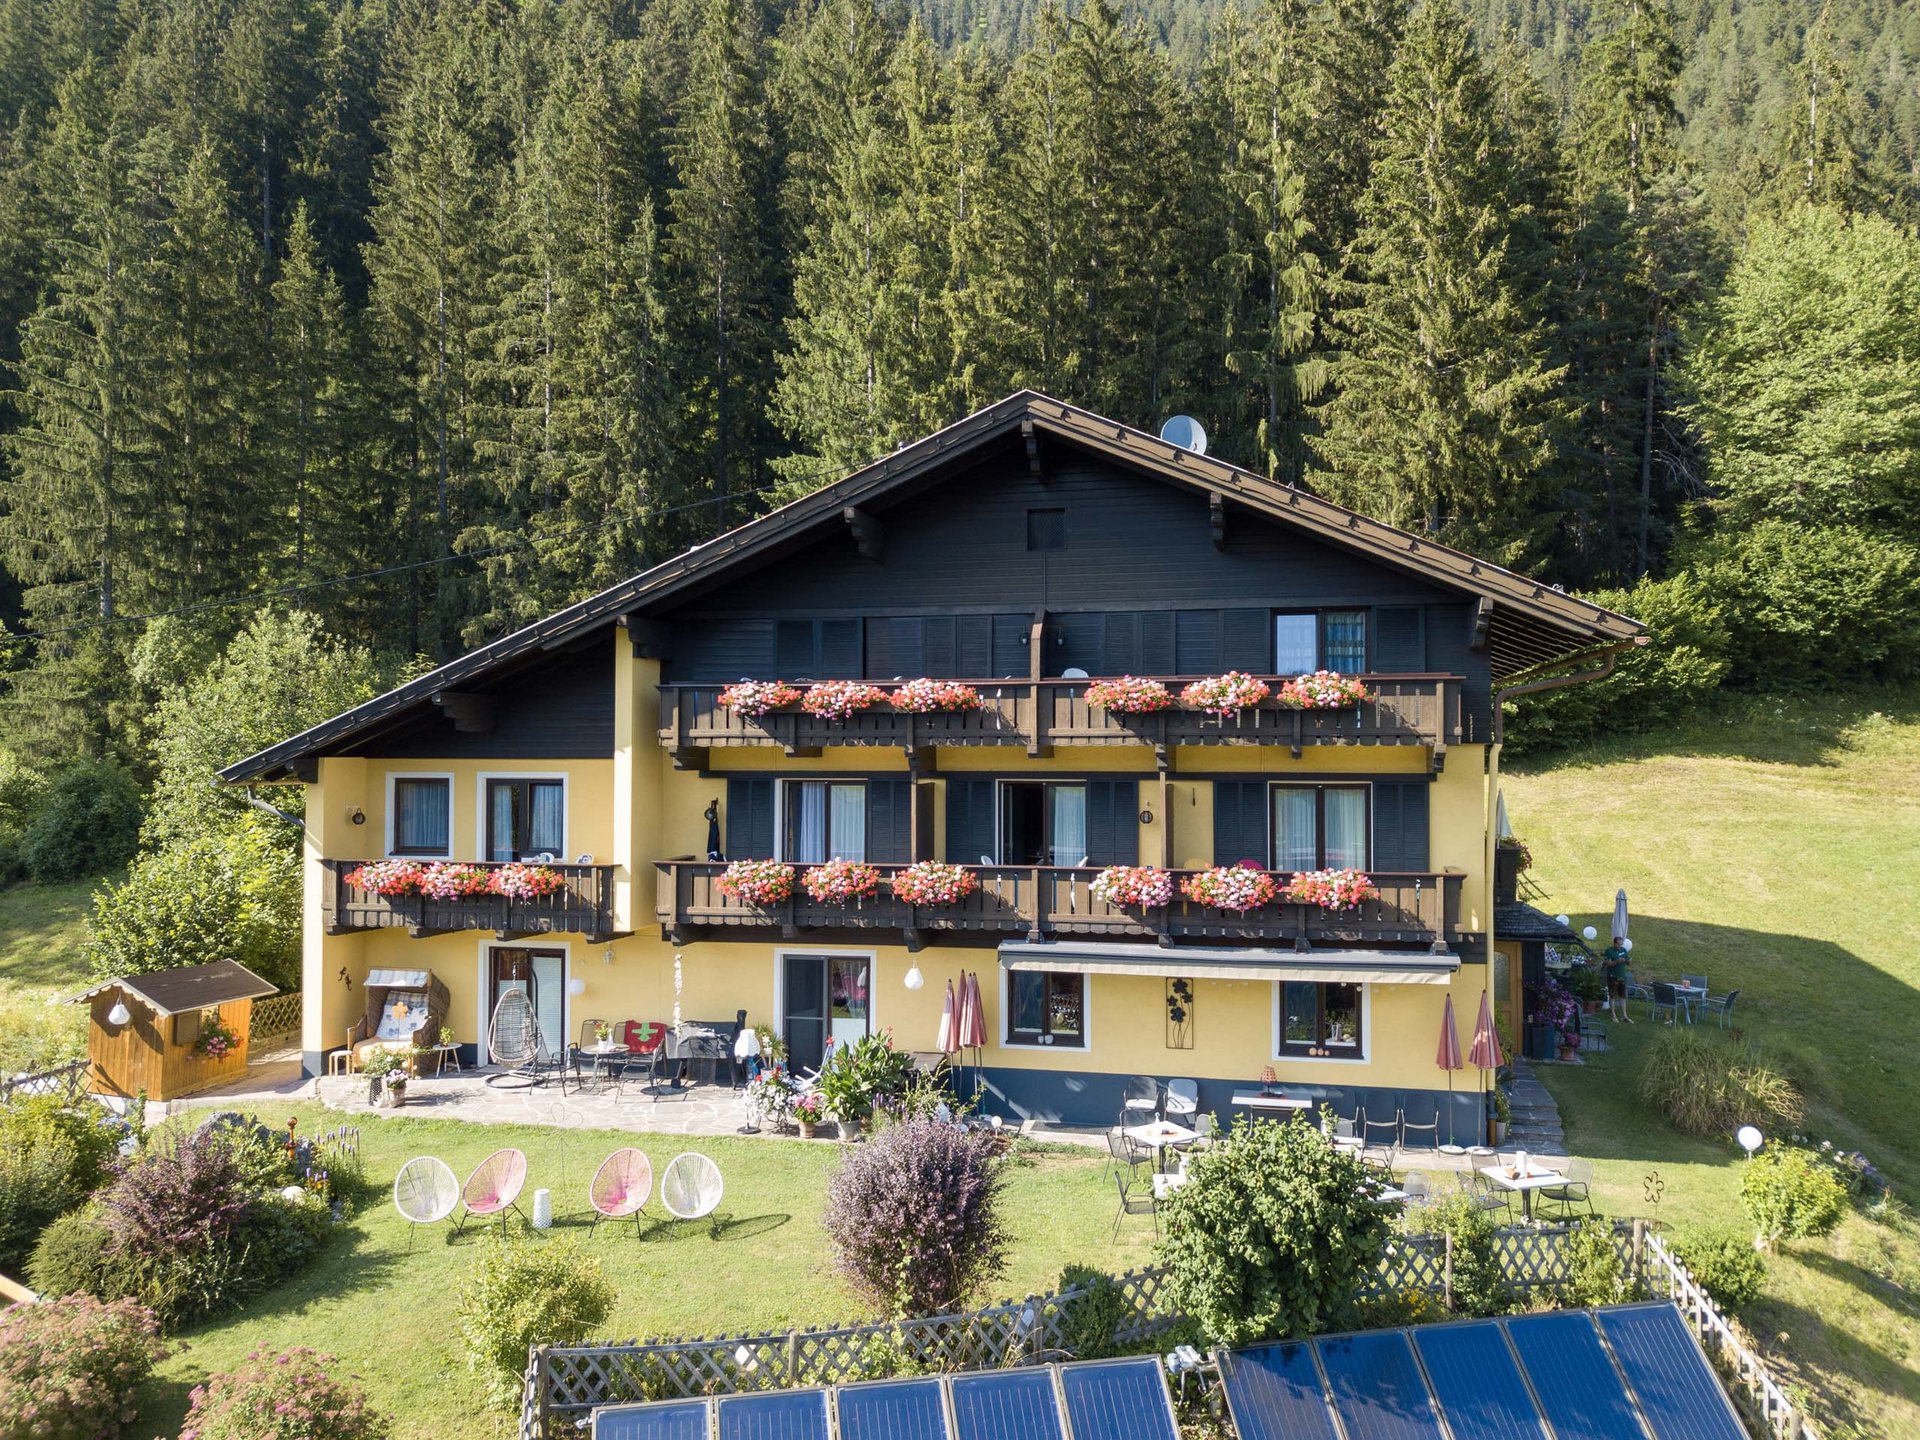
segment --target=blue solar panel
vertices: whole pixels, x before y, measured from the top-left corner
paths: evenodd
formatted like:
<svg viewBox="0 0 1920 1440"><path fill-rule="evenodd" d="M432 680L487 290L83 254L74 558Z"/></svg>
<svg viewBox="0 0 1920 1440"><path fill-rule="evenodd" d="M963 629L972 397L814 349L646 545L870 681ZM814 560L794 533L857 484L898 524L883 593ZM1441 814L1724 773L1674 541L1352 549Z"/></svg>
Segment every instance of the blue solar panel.
<svg viewBox="0 0 1920 1440"><path fill-rule="evenodd" d="M1644 1433L1626 1397L1623 1380L1603 1347L1589 1315L1582 1310L1525 1316L1504 1323L1558 1440L1644 1440Z"/></svg>
<svg viewBox="0 0 1920 1440"><path fill-rule="evenodd" d="M946 1427L941 1386L937 1378L872 1382L839 1387L836 1402L841 1440L946 1440Z"/></svg>
<svg viewBox="0 0 1920 1440"><path fill-rule="evenodd" d="M1065 1440L1051 1374L1044 1370L1010 1370L955 1376L950 1383L957 1440Z"/></svg>
<svg viewBox="0 0 1920 1440"><path fill-rule="evenodd" d="M1482 1320L1422 1327L1410 1332L1434 1393L1456 1440L1543 1440L1547 1433L1501 1330L1495 1322Z"/></svg>
<svg viewBox="0 0 1920 1440"><path fill-rule="evenodd" d="M1288 1342L1220 1352L1218 1357L1231 1417L1240 1440L1338 1440L1321 1381L1307 1343Z"/></svg>
<svg viewBox="0 0 1920 1440"><path fill-rule="evenodd" d="M1599 1311L1598 1320L1641 1405L1642 1412L1658 1440L1744 1440L1745 1432L1691 1332L1672 1303L1657 1303Z"/></svg>
<svg viewBox="0 0 1920 1440"><path fill-rule="evenodd" d="M1179 1440L1159 1359L1147 1357L1062 1365L1059 1372L1069 1426L1075 1440Z"/></svg>
<svg viewBox="0 0 1920 1440"><path fill-rule="evenodd" d="M828 1440L828 1394L824 1389L751 1394L721 1397L718 1406L718 1440Z"/></svg>
<svg viewBox="0 0 1920 1440"><path fill-rule="evenodd" d="M1337 1411L1350 1440L1443 1440L1437 1414L1404 1330L1397 1330L1319 1339L1314 1345L1328 1380Z"/></svg>
<svg viewBox="0 0 1920 1440"><path fill-rule="evenodd" d="M709 1403L704 1400L683 1400L618 1407L604 1407L594 1411L592 1417L592 1440L709 1440Z"/></svg>

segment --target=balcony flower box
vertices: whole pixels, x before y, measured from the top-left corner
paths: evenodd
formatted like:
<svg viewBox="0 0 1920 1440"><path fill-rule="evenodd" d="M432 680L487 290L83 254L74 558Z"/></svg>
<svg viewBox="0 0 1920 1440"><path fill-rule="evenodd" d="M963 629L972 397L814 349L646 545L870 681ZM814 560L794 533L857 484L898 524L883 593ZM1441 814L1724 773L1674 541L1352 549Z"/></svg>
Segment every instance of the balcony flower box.
<svg viewBox="0 0 1920 1440"><path fill-rule="evenodd" d="M426 867L412 860L392 859L359 865L345 876L345 883L352 888L386 898L394 898L420 894Z"/></svg>
<svg viewBox="0 0 1920 1440"><path fill-rule="evenodd" d="M1162 907L1171 903L1174 895L1174 877L1170 871L1155 866L1111 866L1102 870L1091 883L1090 891L1094 898L1111 905L1146 909Z"/></svg>
<svg viewBox="0 0 1920 1440"><path fill-rule="evenodd" d="M1270 687L1257 677L1238 671L1230 671L1223 675L1210 677L1191 683L1182 690L1180 699L1187 707L1225 717L1261 703L1271 695Z"/></svg>
<svg viewBox="0 0 1920 1440"><path fill-rule="evenodd" d="M975 874L961 865L922 861L895 873L891 883L895 898L911 906L933 908L955 905L977 891L979 882Z"/></svg>
<svg viewBox="0 0 1920 1440"><path fill-rule="evenodd" d="M752 906L767 907L783 903L792 897L794 888L794 869L791 865L769 860L744 860L732 862L713 884L722 895Z"/></svg>
<svg viewBox="0 0 1920 1440"><path fill-rule="evenodd" d="M1272 903L1279 891L1274 877L1250 860L1231 867L1216 867L1196 873L1182 882L1181 891L1190 900L1220 910L1243 914L1262 908Z"/></svg>
<svg viewBox="0 0 1920 1440"><path fill-rule="evenodd" d="M1297 710L1332 710L1356 707L1375 698L1359 680L1330 671L1323 670L1307 674L1302 674L1281 684L1276 696L1277 703L1283 708Z"/></svg>
<svg viewBox="0 0 1920 1440"><path fill-rule="evenodd" d="M810 714L823 718L843 721L887 699L886 693L879 687L859 681L829 681L812 685L801 699L802 708Z"/></svg>
<svg viewBox="0 0 1920 1440"><path fill-rule="evenodd" d="M532 900L557 893L565 887L566 881L558 872L546 866L511 863L499 867L492 872L490 887L493 894L512 900Z"/></svg>
<svg viewBox="0 0 1920 1440"><path fill-rule="evenodd" d="M419 885L420 893L432 899L456 900L482 896L492 893L493 872L480 864L456 863L431 863L422 869Z"/></svg>
<svg viewBox="0 0 1920 1440"><path fill-rule="evenodd" d="M981 707L981 697L975 688L962 682L920 678L899 687L892 693L891 700L895 711L915 714L970 711Z"/></svg>
<svg viewBox="0 0 1920 1440"><path fill-rule="evenodd" d="M742 681L724 688L717 697L717 704L745 717L757 717L801 701L802 693L797 687L781 682Z"/></svg>
<svg viewBox="0 0 1920 1440"><path fill-rule="evenodd" d="M822 865L810 867L802 875L802 884L813 901L829 904L846 904L873 896L878 892L881 876L877 867L863 862L835 859Z"/></svg>
<svg viewBox="0 0 1920 1440"><path fill-rule="evenodd" d="M1146 714L1171 709L1175 702L1167 687L1159 681L1124 675L1115 679L1099 680L1089 685L1084 693L1088 705L1118 714Z"/></svg>
<svg viewBox="0 0 1920 1440"><path fill-rule="evenodd" d="M1380 900L1380 888L1364 873L1348 867L1297 873L1286 886L1285 897L1289 902L1314 906L1327 911L1342 911L1355 909L1365 902Z"/></svg>

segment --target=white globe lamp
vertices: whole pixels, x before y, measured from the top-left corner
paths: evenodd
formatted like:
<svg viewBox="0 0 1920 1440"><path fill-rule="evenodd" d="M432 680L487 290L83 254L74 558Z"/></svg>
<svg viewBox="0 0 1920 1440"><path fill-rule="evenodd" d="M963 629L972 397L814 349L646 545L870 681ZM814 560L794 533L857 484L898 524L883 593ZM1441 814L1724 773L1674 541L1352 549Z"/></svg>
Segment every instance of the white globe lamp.
<svg viewBox="0 0 1920 1440"><path fill-rule="evenodd" d="M1747 1155L1749 1159L1761 1148L1764 1142L1762 1134L1758 1128L1751 1125L1744 1125L1736 1132L1736 1139Z"/></svg>
<svg viewBox="0 0 1920 1440"><path fill-rule="evenodd" d="M1555 917L1558 924L1565 926L1570 926L1570 917L1565 914L1560 914Z"/></svg>
<svg viewBox="0 0 1920 1440"><path fill-rule="evenodd" d="M1581 932L1584 939L1591 941L1596 940L1598 932L1595 927L1588 925Z"/></svg>
<svg viewBox="0 0 1920 1440"><path fill-rule="evenodd" d="M904 985L910 991L917 991L923 988L926 979L917 964L913 962L904 977Z"/></svg>
<svg viewBox="0 0 1920 1440"><path fill-rule="evenodd" d="M1622 943L1622 947L1624 951L1631 952L1633 948L1634 942L1629 938L1623 938Z"/></svg>
<svg viewBox="0 0 1920 1440"><path fill-rule="evenodd" d="M584 994L586 986L583 978L575 976L568 979L566 988L568 995L577 997Z"/></svg>
<svg viewBox="0 0 1920 1440"><path fill-rule="evenodd" d="M115 1027L125 1026L130 1022L131 1016L130 1011L123 1001L117 1000L108 1013L107 1018L108 1022Z"/></svg>

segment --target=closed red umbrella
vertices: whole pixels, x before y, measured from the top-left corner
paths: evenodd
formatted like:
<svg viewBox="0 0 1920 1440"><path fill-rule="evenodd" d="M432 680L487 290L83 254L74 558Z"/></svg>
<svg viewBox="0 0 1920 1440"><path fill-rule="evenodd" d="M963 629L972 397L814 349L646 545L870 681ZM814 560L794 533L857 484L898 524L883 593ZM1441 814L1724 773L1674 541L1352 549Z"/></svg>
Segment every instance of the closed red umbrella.
<svg viewBox="0 0 1920 1440"><path fill-rule="evenodd" d="M1475 1033L1468 1052L1468 1062L1479 1069L1495 1069L1506 1062L1501 1049L1487 994L1483 990Z"/></svg>
<svg viewBox="0 0 1920 1440"><path fill-rule="evenodd" d="M1436 1056L1436 1065L1448 1072L1450 1097L1452 1090L1452 1073L1464 1067L1458 1040L1456 1020L1450 990L1445 999L1442 1029ZM1454 1139L1452 1106L1449 1099L1448 1112L1448 1141L1451 1145Z"/></svg>
<svg viewBox="0 0 1920 1440"><path fill-rule="evenodd" d="M965 995L960 1008L961 1023L960 1042L963 1046L978 1049L984 1046L986 1038L981 992L977 973L969 972L964 976Z"/></svg>

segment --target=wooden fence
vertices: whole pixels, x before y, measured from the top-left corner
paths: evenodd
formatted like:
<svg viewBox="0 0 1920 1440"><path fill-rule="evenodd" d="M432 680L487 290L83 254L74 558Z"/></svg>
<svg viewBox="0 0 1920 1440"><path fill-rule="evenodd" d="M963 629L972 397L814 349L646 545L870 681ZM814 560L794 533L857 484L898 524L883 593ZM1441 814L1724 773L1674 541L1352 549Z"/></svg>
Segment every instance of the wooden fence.
<svg viewBox="0 0 1920 1440"><path fill-rule="evenodd" d="M12 1076L0 1076L0 1105L8 1104L17 1099L40 1096L57 1096L65 1106L75 1105L88 1096L88 1079L91 1062L84 1057L43 1071Z"/></svg>
<svg viewBox="0 0 1920 1440"><path fill-rule="evenodd" d="M548 1440L576 1434L596 1405L740 1391L843 1383L898 1374L1014 1366L1057 1359L1074 1333L1074 1306L1095 1293L1088 1285L965 1313L879 1324L612 1345L532 1346L525 1374L519 1440ZM1753 1353L1738 1339L1707 1295L1644 1220L1614 1220L1613 1241L1622 1269L1642 1290L1674 1299L1711 1357L1729 1375L1730 1389L1774 1440L1821 1440ZM1400 1235L1363 1293L1372 1299L1420 1293L1451 1301L1452 1237ZM1556 1227L1512 1227L1495 1232L1494 1253L1504 1279L1517 1298L1566 1283L1568 1229ZM1149 1268L1115 1278L1120 1303L1113 1339L1124 1348L1142 1347L1183 1318L1161 1301L1164 1271Z"/></svg>
<svg viewBox="0 0 1920 1440"><path fill-rule="evenodd" d="M252 1002L249 1023L249 1050L257 1050L264 1041L297 1035L301 1029L302 1011L302 992L296 991L276 995Z"/></svg>

